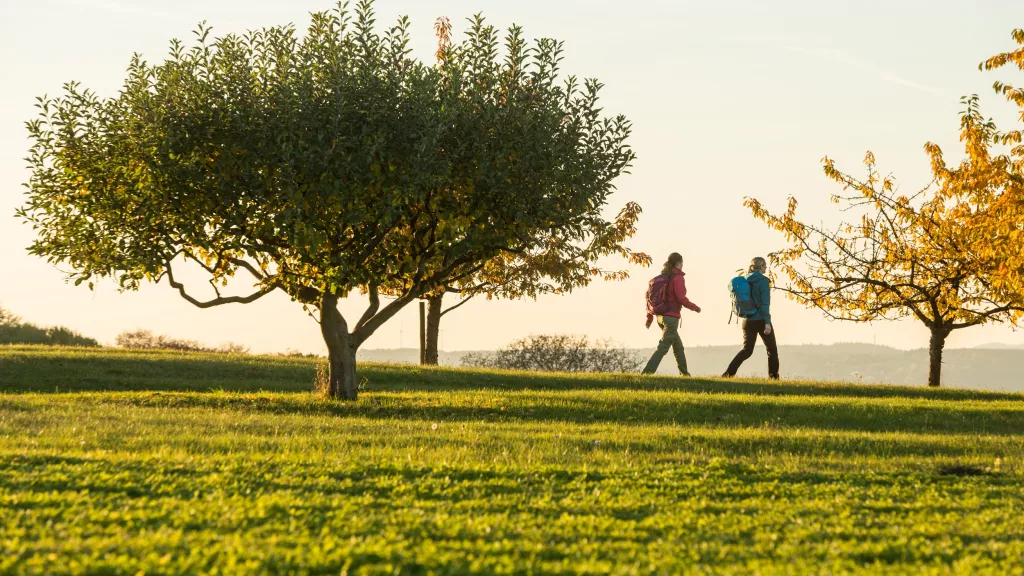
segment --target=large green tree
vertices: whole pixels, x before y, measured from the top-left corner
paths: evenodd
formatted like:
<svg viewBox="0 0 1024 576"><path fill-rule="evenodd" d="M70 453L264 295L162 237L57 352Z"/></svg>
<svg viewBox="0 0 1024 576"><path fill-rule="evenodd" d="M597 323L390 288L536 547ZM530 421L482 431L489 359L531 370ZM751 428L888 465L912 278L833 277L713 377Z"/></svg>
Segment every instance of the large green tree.
<svg viewBox="0 0 1024 576"><path fill-rule="evenodd" d="M510 30L502 51L496 31L477 17L448 67L428 66L409 55L406 19L381 34L375 32L372 2L364 0L351 15L344 6L316 15L303 38L290 25L211 39L209 27L201 26L194 47L173 41L169 59L155 66L133 57L123 89L113 98L102 98L72 82L59 98L39 98L39 116L28 123L30 138L28 200L18 212L39 234L30 251L66 268L76 284L113 276L124 290L164 280L189 302L200 307L252 302L278 289L316 313L329 354L331 397L356 398L356 350L404 305L437 289L470 278L501 254L528 254L548 230L578 241L584 237L593 208L606 205L614 177L627 168L633 156L626 143L630 125L623 117L605 118L598 107L598 81L558 80L559 43L542 39L528 49L518 29ZM188 261L208 275L213 294L200 298L175 270ZM336 305L354 291L367 294L369 305L359 318L344 318ZM239 275L251 279L252 291L244 295L222 295L226 281Z"/></svg>

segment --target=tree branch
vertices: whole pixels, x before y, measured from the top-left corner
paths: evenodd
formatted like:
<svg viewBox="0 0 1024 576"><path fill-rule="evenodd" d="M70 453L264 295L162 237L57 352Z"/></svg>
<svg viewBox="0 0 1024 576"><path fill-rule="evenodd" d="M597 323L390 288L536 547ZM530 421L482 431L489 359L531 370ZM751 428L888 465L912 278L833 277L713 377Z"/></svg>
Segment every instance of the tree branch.
<svg viewBox="0 0 1024 576"><path fill-rule="evenodd" d="M364 322L353 331L352 335L356 340L357 346L362 344L367 339L385 322L391 318L407 304L413 300L419 295L414 292L409 292L386 305L385 307Z"/></svg>
<svg viewBox="0 0 1024 576"><path fill-rule="evenodd" d="M440 314L442 317L448 313L462 306L479 294L479 292L472 294L469 296L462 299L459 303L448 308L442 311Z"/></svg>
<svg viewBox="0 0 1024 576"><path fill-rule="evenodd" d="M228 258L228 262L245 269L250 272L253 276L259 280L264 281L269 278L249 262L238 258Z"/></svg>
<svg viewBox="0 0 1024 576"><path fill-rule="evenodd" d="M366 324L377 312L380 306L379 291L377 286L374 284L370 286L368 291L370 303L366 310L356 324L356 330L358 330Z"/></svg>
<svg viewBox="0 0 1024 576"><path fill-rule="evenodd" d="M976 319L964 322L956 323L951 323L948 325L951 330L970 327L981 324L995 316L1010 312L1023 312L1024 307L1008 304L996 308L981 312L967 309L961 309L963 312L976 315Z"/></svg>
<svg viewBox="0 0 1024 576"><path fill-rule="evenodd" d="M238 303L244 304L252 302L268 294L279 287L275 284L265 286L259 291L247 296L238 296L218 297L212 300L206 301L201 301L189 295L182 283L178 282L174 279L173 273L170 261L166 262L166 274L171 287L177 289L181 297L195 306L203 309L225 304Z"/></svg>

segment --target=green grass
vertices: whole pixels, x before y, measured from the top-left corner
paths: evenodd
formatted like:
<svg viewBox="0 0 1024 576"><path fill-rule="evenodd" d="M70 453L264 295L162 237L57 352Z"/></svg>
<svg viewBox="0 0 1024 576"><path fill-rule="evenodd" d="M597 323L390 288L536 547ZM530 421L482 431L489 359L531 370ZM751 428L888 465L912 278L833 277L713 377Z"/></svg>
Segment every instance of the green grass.
<svg viewBox="0 0 1024 576"><path fill-rule="evenodd" d="M1024 396L952 390L807 383L524 374L370 365L361 368L366 387L358 404L325 402L308 393L316 366L313 360L25 346L0 349L0 573L321 573L849 573L1024 574Z"/></svg>

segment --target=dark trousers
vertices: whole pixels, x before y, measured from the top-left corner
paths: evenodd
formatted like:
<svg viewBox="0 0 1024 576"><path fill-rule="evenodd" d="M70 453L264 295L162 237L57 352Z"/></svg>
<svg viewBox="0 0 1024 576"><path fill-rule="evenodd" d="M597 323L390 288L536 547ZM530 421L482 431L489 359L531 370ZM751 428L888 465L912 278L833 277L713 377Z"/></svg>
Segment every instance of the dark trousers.
<svg viewBox="0 0 1024 576"><path fill-rule="evenodd" d="M733 359L726 372L726 376L735 376L742 363L752 355L758 335L767 348L769 378L779 379L779 359L776 341L775 326L770 334L765 334L765 320L744 320L742 324L744 339L743 348Z"/></svg>

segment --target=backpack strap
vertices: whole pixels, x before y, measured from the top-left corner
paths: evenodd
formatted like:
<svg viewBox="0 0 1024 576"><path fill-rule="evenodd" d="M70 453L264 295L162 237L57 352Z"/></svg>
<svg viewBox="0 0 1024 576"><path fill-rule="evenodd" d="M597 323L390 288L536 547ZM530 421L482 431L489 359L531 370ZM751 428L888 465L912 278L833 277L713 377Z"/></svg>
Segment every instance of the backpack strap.
<svg viewBox="0 0 1024 576"><path fill-rule="evenodd" d="M755 306L755 310L760 311L760 305L757 301L756 295L756 291L753 286L758 283L758 279L753 281L747 281L750 285L751 293L751 299Z"/></svg>
<svg viewBox="0 0 1024 576"><path fill-rule="evenodd" d="M665 291L666 299L670 299L674 301L674 299L670 298L672 294L671 289L671 283L673 278L677 275L674 270L667 275L667 282L665 287Z"/></svg>

